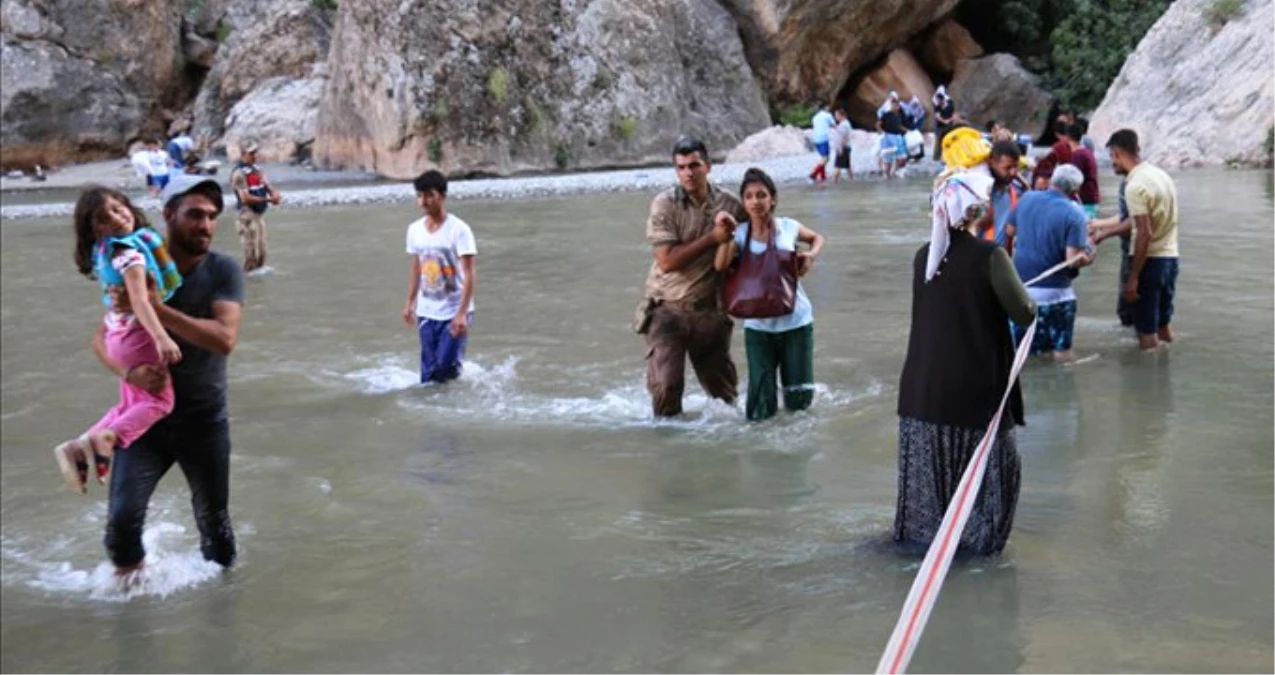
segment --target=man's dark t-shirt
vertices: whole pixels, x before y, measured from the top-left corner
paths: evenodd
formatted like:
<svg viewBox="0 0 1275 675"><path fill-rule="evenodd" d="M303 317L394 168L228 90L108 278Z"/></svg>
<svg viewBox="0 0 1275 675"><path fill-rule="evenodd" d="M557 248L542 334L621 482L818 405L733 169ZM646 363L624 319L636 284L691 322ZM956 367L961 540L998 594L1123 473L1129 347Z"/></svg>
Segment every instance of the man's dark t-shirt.
<svg viewBox="0 0 1275 675"><path fill-rule="evenodd" d="M941 117L949 121L945 123L941 122L939 124L950 124L955 113L955 107L953 102L951 99L947 99L943 106L942 106L935 111L936 118Z"/></svg>
<svg viewBox="0 0 1275 675"><path fill-rule="evenodd" d="M189 343L176 334L170 333L182 351L182 360L170 368L175 396L175 407L169 418L175 421L220 422L228 418L226 365L227 357L203 349ZM194 268L184 275L182 284L166 305L196 319L211 319L213 315L213 302L230 301L243 304L244 284L239 265L233 258L211 250Z"/></svg>
<svg viewBox="0 0 1275 675"><path fill-rule="evenodd" d="M904 128L902 115L897 112L891 111L884 114L881 119L881 126L883 133L897 135L903 135L907 132Z"/></svg>

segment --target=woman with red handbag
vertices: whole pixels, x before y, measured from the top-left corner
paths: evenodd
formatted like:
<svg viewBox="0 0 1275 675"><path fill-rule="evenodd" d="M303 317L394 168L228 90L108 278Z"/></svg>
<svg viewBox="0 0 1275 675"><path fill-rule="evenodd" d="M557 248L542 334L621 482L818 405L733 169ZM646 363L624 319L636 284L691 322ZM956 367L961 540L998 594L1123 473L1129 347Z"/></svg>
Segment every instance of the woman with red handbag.
<svg viewBox="0 0 1275 675"><path fill-rule="evenodd" d="M750 220L739 225L733 240L719 246L714 263L717 270L728 273L723 287L724 305L728 314L743 319L749 376L746 412L748 420L759 421L774 416L778 406L776 370L783 387L784 407L791 411L807 409L813 400L813 311L809 300L797 279L809 271L825 242L824 237L790 218L776 218L777 193L773 180L759 168L750 168L744 175L740 193ZM797 251L798 241L810 244L809 250Z"/></svg>

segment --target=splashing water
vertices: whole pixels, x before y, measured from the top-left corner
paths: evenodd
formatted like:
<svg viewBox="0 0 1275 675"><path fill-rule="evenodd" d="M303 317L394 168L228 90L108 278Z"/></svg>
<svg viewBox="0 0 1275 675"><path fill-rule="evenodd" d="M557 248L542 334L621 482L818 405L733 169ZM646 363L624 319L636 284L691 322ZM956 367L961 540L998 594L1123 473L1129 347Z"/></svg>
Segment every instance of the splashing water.
<svg viewBox="0 0 1275 675"><path fill-rule="evenodd" d="M4 561L4 585L21 585L48 593L82 598L95 601L122 602L141 597L164 598L217 577L223 570L218 564L203 559L198 549L197 537L188 536L187 527L174 523L161 521L146 527L142 540L147 551L146 564L142 569L125 579L117 578L113 565L103 560L92 566L78 569L67 557L80 557L78 551L84 547L75 538L64 535L50 538L6 534L0 538L0 553ZM96 513L89 516L88 520L100 520Z"/></svg>
<svg viewBox="0 0 1275 675"><path fill-rule="evenodd" d="M518 356L510 356L492 367L476 361L466 361L460 379L444 386L420 385L417 373L406 366L402 355L388 354L375 357L375 365L346 373L324 372L322 382L329 385L335 380L353 384L358 392L367 395L399 394L398 403L408 409L443 413L449 416L532 424L545 423L586 427L623 428L648 427L684 429L694 434L741 429L744 393L733 406L696 391L685 394L683 415L674 418L654 419L642 372L636 370L625 377L627 383L616 385L612 368L576 368L572 384L597 391L593 396L552 396L527 391L519 387ZM885 388L876 379L850 389L835 389L819 382L815 386L815 409L846 408L863 399L879 396ZM792 434L794 425L811 425L816 419L808 412L761 433Z"/></svg>

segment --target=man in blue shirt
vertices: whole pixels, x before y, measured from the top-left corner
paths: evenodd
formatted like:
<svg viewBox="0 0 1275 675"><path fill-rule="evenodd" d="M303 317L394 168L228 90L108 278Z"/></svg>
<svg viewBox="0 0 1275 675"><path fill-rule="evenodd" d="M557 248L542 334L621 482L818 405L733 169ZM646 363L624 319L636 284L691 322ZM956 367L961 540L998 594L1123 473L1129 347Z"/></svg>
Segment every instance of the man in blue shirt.
<svg viewBox="0 0 1275 675"><path fill-rule="evenodd" d="M1029 192L1023 195L1006 223L1006 233L1013 250L1013 260L1019 276L1026 281L1030 281L1065 261L1072 261L1071 267L1056 272L1028 287L1028 292L1037 304L1037 328L1030 353L1050 356L1056 361L1070 361L1076 309L1076 298L1072 285L1074 270L1092 263L1087 230L1087 218L1081 206L1073 200L1084 180L1080 170L1069 164L1059 165L1051 176L1049 190ZM1014 325L1015 341L1020 341L1027 331Z"/></svg>
<svg viewBox="0 0 1275 675"><path fill-rule="evenodd" d="M988 164L994 179L991 195L991 209L993 217L993 228L982 233L984 239L994 240L996 244L1012 253L1006 233L1006 225L1021 196L1027 191L1027 187L1018 174L1021 156L1018 145L1011 141L1000 140L994 142Z"/></svg>

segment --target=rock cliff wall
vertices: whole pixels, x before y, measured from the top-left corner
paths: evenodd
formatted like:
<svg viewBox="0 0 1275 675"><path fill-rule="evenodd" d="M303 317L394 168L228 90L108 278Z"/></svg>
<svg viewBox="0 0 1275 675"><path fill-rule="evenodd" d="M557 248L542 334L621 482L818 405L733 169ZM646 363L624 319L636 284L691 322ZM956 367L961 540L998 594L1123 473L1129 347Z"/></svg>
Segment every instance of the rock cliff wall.
<svg viewBox="0 0 1275 675"><path fill-rule="evenodd" d="M777 105L836 97L854 74L937 23L959 0L873 0L848 5L834 0L490 0L340 3L339 10L308 0L0 0L3 32L3 160L11 166L37 157L47 164L118 153L139 136L162 134L174 119L189 119L203 149L236 154L238 140L259 135L269 159L303 158L313 144L324 163L383 169L395 176L425 161L449 170L497 173L660 161L677 132L695 132L721 150L767 125Z"/></svg>
<svg viewBox="0 0 1275 675"><path fill-rule="evenodd" d="M194 134L208 147L238 157L237 142L250 135L263 143L262 158L268 160L293 160L299 149L313 142L318 99L312 92L321 91L325 83L322 65L327 59L335 12L309 0L222 0L221 12L209 8L201 20L225 35L193 106ZM217 0L206 0L203 9Z"/></svg>
<svg viewBox="0 0 1275 675"><path fill-rule="evenodd" d="M179 12L173 3L163 0L1 0L0 5L0 146L4 164L45 163L118 155L129 141L144 133L162 133L164 117L191 94L184 75Z"/></svg>
<svg viewBox="0 0 1275 675"><path fill-rule="evenodd" d="M315 163L334 168L365 169L396 178L412 177L429 166L452 172L503 174L522 170L608 166L663 161L679 133L696 134L721 153L752 132L770 124L761 87L749 70L735 22L718 4L696 0L624 0L483 3L402 3L395 0L369 0L341 5L328 62L329 78L320 108L315 147Z"/></svg>
<svg viewBox="0 0 1275 675"><path fill-rule="evenodd" d="M1235 16L1209 18L1213 0L1176 0L1163 17L1154 25L1125 64L1091 120L1090 134L1100 146L1113 131L1126 126L1139 132L1144 158L1165 168L1230 164L1259 164L1270 159L1264 146L1275 115L1275 43L1272 39L1275 5L1271 0L1246 0Z"/></svg>

